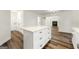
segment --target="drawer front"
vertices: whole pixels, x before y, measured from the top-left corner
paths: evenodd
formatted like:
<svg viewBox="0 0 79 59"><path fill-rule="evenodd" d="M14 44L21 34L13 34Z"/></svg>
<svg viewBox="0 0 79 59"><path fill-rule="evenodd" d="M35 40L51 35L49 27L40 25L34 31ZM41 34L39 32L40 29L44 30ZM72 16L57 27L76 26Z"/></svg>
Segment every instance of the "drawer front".
<svg viewBox="0 0 79 59"><path fill-rule="evenodd" d="M34 33L34 40L37 41L42 41L44 39L43 30L41 30Z"/></svg>
<svg viewBox="0 0 79 59"><path fill-rule="evenodd" d="M51 37L50 31L48 31L48 28L44 28L46 29L43 29L34 33L34 40L36 40L41 41L47 39L50 35Z"/></svg>
<svg viewBox="0 0 79 59"><path fill-rule="evenodd" d="M51 28L48 28L47 33L48 40L49 39L51 39Z"/></svg>
<svg viewBox="0 0 79 59"><path fill-rule="evenodd" d="M34 40L33 44L35 45L33 45L35 49L41 49L44 43L44 40L36 40L38 41Z"/></svg>
<svg viewBox="0 0 79 59"><path fill-rule="evenodd" d="M44 35L43 40L44 41L40 42L39 47L42 48L44 47L51 38L51 33L49 29L47 28L43 30L43 37Z"/></svg>
<svg viewBox="0 0 79 59"><path fill-rule="evenodd" d="M33 49L39 49L39 42L38 41L34 41L33 44Z"/></svg>
<svg viewBox="0 0 79 59"><path fill-rule="evenodd" d="M34 48L39 49L44 47L44 46L47 42L47 40L48 42L51 37L51 33L49 29L48 28L44 28L46 29L43 29L39 31L35 32L33 38L34 36L33 40L34 44Z"/></svg>
<svg viewBox="0 0 79 59"><path fill-rule="evenodd" d="M42 42L39 43L39 47L40 49L43 48L44 44L43 40Z"/></svg>
<svg viewBox="0 0 79 59"><path fill-rule="evenodd" d="M50 39L47 39L43 40L43 41L39 43L39 48L43 48L47 43Z"/></svg>
<svg viewBox="0 0 79 59"><path fill-rule="evenodd" d="M48 30L51 35L51 27L49 27Z"/></svg>
<svg viewBox="0 0 79 59"><path fill-rule="evenodd" d="M40 49L41 45L42 46L44 40L44 36L43 32L44 34L43 30L41 30L36 32L35 31L33 38L33 45L35 49Z"/></svg>

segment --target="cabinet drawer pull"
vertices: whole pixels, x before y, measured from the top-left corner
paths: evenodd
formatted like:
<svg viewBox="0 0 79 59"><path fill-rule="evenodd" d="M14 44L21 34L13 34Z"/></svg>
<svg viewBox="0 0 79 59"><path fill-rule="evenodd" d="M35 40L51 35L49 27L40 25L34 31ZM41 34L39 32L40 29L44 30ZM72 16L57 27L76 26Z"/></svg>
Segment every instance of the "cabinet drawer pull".
<svg viewBox="0 0 79 59"><path fill-rule="evenodd" d="M42 38L43 37L40 37L40 41Z"/></svg>
<svg viewBox="0 0 79 59"><path fill-rule="evenodd" d="M48 34L50 34L49 31Z"/></svg>
<svg viewBox="0 0 79 59"><path fill-rule="evenodd" d="M40 33L42 33L41 31Z"/></svg>
<svg viewBox="0 0 79 59"><path fill-rule="evenodd" d="M40 46L41 48L43 44L41 44Z"/></svg>

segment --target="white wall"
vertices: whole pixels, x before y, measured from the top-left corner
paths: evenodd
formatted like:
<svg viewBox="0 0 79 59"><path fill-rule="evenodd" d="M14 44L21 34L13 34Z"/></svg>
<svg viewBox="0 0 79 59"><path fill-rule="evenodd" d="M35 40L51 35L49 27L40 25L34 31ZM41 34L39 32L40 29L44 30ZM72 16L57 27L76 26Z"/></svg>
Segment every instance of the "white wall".
<svg viewBox="0 0 79 59"><path fill-rule="evenodd" d="M25 10L24 13L24 25L27 26L34 26L38 25L38 19L37 21L38 17L39 15L40 17L40 15L31 11Z"/></svg>
<svg viewBox="0 0 79 59"><path fill-rule="evenodd" d="M73 27L79 27L79 10L74 10L73 13L73 25L72 23Z"/></svg>
<svg viewBox="0 0 79 59"><path fill-rule="evenodd" d="M45 15L46 17L51 16L59 16L60 17L59 22L60 27L59 25L60 28L60 31L65 32L71 32L73 27L79 27L79 11L73 10L63 10L65 11L60 11L56 13L54 13L51 15L49 14Z"/></svg>
<svg viewBox="0 0 79 59"><path fill-rule="evenodd" d="M73 22L72 24L73 20L72 22L73 18L73 12L71 11L62 11L57 14L60 18L59 21L59 31L64 32L66 32L71 33L72 31L73 24L72 26Z"/></svg>
<svg viewBox="0 0 79 59"><path fill-rule="evenodd" d="M69 32L72 31L73 26L74 27L79 27L79 10L68 10L70 11L66 10L67 11L63 11L56 14L56 15L60 16L61 25L63 23L62 27L64 25L65 25L64 30L69 30Z"/></svg>
<svg viewBox="0 0 79 59"><path fill-rule="evenodd" d="M1 45L6 42L6 41L10 39L11 35L10 37L10 29L11 31L10 27L11 23L10 25L10 11L6 10L2 11L0 9L0 45Z"/></svg>

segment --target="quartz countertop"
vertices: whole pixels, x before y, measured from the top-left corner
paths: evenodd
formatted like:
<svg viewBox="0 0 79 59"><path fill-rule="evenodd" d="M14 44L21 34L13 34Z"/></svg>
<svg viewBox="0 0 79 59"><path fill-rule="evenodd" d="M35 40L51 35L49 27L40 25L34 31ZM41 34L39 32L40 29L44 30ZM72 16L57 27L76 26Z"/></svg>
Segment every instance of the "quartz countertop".
<svg viewBox="0 0 79 59"><path fill-rule="evenodd" d="M28 26L22 26L24 27L20 27L24 30L31 31L32 32L40 30L44 28L47 28L49 26L32 26L26 27Z"/></svg>

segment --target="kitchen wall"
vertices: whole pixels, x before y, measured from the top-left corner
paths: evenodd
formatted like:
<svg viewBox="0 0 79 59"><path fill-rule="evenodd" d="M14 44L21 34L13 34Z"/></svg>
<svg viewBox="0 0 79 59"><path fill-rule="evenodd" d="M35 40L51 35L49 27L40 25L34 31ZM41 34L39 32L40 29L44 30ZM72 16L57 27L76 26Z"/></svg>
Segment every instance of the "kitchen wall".
<svg viewBox="0 0 79 59"><path fill-rule="evenodd" d="M31 11L25 10L24 11L24 25L27 26L34 26L38 25L38 19L37 21L38 17L39 15L40 17L40 15Z"/></svg>
<svg viewBox="0 0 79 59"><path fill-rule="evenodd" d="M11 35L10 37L10 30L11 32L10 25L11 25L10 22L10 11L6 10L2 10L4 11L0 10L0 45L1 45L6 42L6 41L10 39Z"/></svg>

